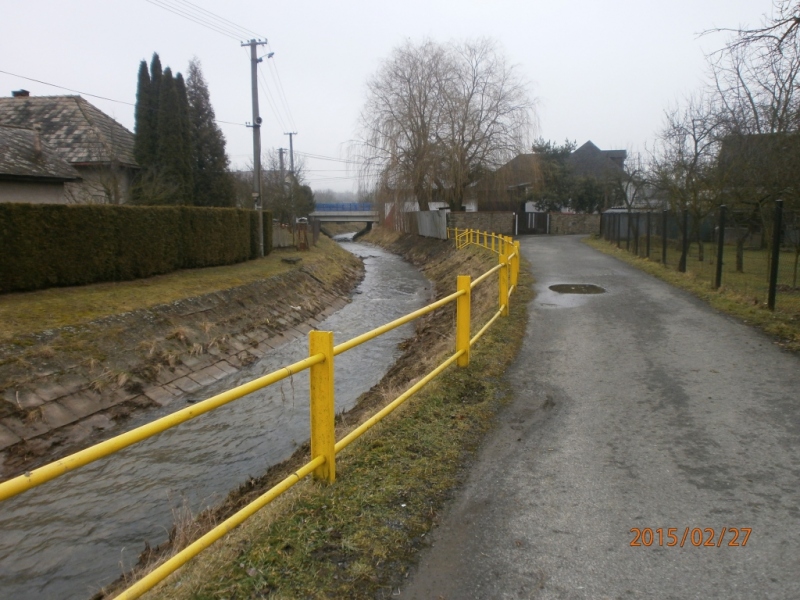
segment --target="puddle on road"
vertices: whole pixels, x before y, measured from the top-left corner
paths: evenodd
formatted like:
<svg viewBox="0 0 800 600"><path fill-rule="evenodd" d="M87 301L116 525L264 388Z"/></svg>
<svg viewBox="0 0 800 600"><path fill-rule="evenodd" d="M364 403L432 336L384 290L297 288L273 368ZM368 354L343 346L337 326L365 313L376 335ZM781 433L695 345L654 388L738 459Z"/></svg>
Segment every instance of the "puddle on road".
<svg viewBox="0 0 800 600"><path fill-rule="evenodd" d="M550 282L541 282L537 288L537 295L536 304L545 310L550 309L576 308L595 301L589 299L589 296L607 293L608 290L596 284L576 283L555 283L549 286Z"/></svg>
<svg viewBox="0 0 800 600"><path fill-rule="evenodd" d="M599 286L592 284L556 284L549 286L549 289L555 292L563 294L598 294L605 293L605 289Z"/></svg>

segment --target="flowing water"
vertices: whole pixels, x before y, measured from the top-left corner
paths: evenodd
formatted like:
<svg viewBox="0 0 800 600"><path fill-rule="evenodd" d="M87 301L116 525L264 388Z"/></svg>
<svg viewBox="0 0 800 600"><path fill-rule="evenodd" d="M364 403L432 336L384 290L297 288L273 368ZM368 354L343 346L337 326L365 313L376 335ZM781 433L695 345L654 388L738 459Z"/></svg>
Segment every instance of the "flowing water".
<svg viewBox="0 0 800 600"><path fill-rule="evenodd" d="M308 407L308 370L118 453L0 504L0 599L85 599L135 563L146 542L154 546L164 541L174 520L173 511L191 510L194 514L223 500L228 491L291 455L309 436ZM414 268L388 252L362 244L342 241L343 247L363 258L367 271L350 304L326 319L318 328L334 332L334 343L340 343L423 306L430 296L429 284ZM357 397L379 381L399 354L398 343L413 334L413 325L406 325L335 358L336 412L352 407ZM308 356L307 339L298 339L272 352L256 363L204 390L197 401ZM176 409L176 405L137 416L130 424L130 429Z"/></svg>

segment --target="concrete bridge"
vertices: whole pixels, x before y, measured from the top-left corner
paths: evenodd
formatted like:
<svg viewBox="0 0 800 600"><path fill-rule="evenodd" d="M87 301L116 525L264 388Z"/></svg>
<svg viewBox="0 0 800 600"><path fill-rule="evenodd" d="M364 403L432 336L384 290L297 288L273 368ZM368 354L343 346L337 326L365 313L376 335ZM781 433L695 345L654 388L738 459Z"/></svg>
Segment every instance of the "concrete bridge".
<svg viewBox="0 0 800 600"><path fill-rule="evenodd" d="M323 222L359 222L376 223L379 221L378 212L371 203L317 203L315 209L315 211L309 214L309 218Z"/></svg>

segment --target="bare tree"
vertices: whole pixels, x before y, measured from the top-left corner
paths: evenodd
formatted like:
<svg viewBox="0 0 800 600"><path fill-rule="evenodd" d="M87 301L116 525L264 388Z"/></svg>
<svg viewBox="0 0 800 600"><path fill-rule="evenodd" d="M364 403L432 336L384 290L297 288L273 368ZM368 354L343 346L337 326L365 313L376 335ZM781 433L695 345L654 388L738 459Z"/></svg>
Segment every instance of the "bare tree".
<svg viewBox="0 0 800 600"><path fill-rule="evenodd" d="M439 128L438 147L442 148L444 167L442 173L446 179L442 186L446 191L448 202L455 211L461 208L466 188L479 179L487 172L495 170L529 147L529 135L531 131L531 114L533 106L524 83L507 63L494 42L487 39L466 42L450 48L455 68L445 74L440 86L443 109L443 127Z"/></svg>
<svg viewBox="0 0 800 600"><path fill-rule="evenodd" d="M385 187L411 190L422 210L427 210L432 194L437 168L440 162L437 157L436 134L441 125L440 83L449 66L447 53L443 47L431 41L415 45L409 41L395 49L389 59L384 62L378 72L367 84L368 97L360 116L360 138L357 152L362 162L362 172L369 179L379 180Z"/></svg>
<svg viewBox="0 0 800 600"><path fill-rule="evenodd" d="M695 236L698 246L698 259L704 261L704 249L699 226L703 219L718 206L726 186L720 179L721 174L717 166L721 128L718 116L719 112L712 98L706 95L690 97L684 109L676 108L665 113L665 124L657 139L652 158L653 181L656 187L667 193L671 209L676 213L687 209L692 219L692 230L688 234L690 238Z"/></svg>
<svg viewBox="0 0 800 600"><path fill-rule="evenodd" d="M765 15L759 27L718 28L703 33L724 32L734 33L734 37L728 47L744 47L754 44L761 44L765 42L774 47L777 51L781 51L784 46L796 44L800 27L800 2L796 0L773 0L773 11L771 16Z"/></svg>
<svg viewBox="0 0 800 600"><path fill-rule="evenodd" d="M359 120L360 132L354 151L362 163L362 174L374 186L394 194L413 196L422 210L428 210L430 200L445 200L456 210L461 208L465 189L486 171L500 165L526 147L531 123L532 102L528 98L524 83L508 65L494 43L486 40L443 45L428 40L416 45L409 41L394 51L368 83L368 97Z"/></svg>
<svg viewBox="0 0 800 600"><path fill-rule="evenodd" d="M262 187L266 209L272 211L273 217L284 223L289 223L293 215L297 217L306 216L314 210L314 196L310 189L305 183L305 165L302 158L295 158L294 173L285 168L281 169L280 161L276 150L270 149L262 159Z"/></svg>
<svg viewBox="0 0 800 600"><path fill-rule="evenodd" d="M772 201L781 197L789 207L800 208L800 176L796 167L800 158L800 94L796 83L800 72L800 40L797 35L799 3L782 1L775 4L775 16L756 29L738 29L724 48L709 56L714 88L719 101L720 115L725 133L721 148L720 167L730 172L727 201L734 209L733 216L737 222L737 270L743 270L743 249L745 237L759 226L762 232L770 232L772 225Z"/></svg>

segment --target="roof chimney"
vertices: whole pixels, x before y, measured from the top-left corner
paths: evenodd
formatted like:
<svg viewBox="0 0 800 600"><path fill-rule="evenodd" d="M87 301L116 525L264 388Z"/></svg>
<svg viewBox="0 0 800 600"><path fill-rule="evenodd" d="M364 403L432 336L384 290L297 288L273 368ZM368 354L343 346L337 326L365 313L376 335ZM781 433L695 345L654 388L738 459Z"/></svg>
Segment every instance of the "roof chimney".
<svg viewBox="0 0 800 600"><path fill-rule="evenodd" d="M33 126L34 135L33 142L35 155L38 159L42 154L41 125L37 124Z"/></svg>
<svg viewBox="0 0 800 600"><path fill-rule="evenodd" d="M21 89L20 90L12 91L12 97L16 98L19 97L29 97L31 93L27 90Z"/></svg>

